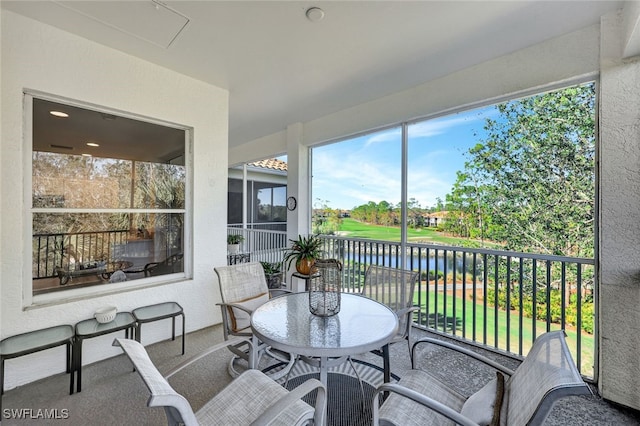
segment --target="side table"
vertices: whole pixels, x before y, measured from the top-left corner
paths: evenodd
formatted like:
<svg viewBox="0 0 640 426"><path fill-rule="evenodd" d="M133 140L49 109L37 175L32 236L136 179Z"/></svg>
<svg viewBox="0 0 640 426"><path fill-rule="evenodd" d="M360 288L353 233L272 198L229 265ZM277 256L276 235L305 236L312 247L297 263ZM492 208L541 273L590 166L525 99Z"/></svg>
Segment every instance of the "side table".
<svg viewBox="0 0 640 426"><path fill-rule="evenodd" d="M134 309L132 313L137 322L136 331L136 340L141 343L141 324L161 320L163 319L172 318L172 340L175 340L175 320L178 315L182 316L182 355L185 355L185 317L182 306L175 302L167 302L158 304L146 306Z"/></svg>
<svg viewBox="0 0 640 426"><path fill-rule="evenodd" d="M75 344L73 345L74 353L73 358L74 370L77 375L77 392L81 392L82 364L82 346L83 340L111 333L125 329L125 337L129 339L129 336L134 337L136 320L132 314L128 312L119 312L113 321L106 323L100 323L95 319L90 319L82 321L76 324L75 329Z"/></svg>
<svg viewBox="0 0 640 426"><path fill-rule="evenodd" d="M302 279L305 281L305 291L309 290L311 280L315 278L320 277L320 273L315 273L308 275L302 274L298 272L294 272L291 277L294 277ZM293 291L293 288L290 289Z"/></svg>
<svg viewBox="0 0 640 426"><path fill-rule="evenodd" d="M44 329L36 330L8 337L0 341L0 417L2 414L2 395L4 392L4 369L5 359L10 359L63 345L67 345L66 358L66 372L70 374L70 394L73 394L74 380L72 365L72 351L74 335L73 327L70 325L60 325Z"/></svg>
<svg viewBox="0 0 640 426"><path fill-rule="evenodd" d="M227 264L229 265L233 265L241 263L247 263L251 261L251 258L250 253L237 253L235 254L228 254L227 257Z"/></svg>

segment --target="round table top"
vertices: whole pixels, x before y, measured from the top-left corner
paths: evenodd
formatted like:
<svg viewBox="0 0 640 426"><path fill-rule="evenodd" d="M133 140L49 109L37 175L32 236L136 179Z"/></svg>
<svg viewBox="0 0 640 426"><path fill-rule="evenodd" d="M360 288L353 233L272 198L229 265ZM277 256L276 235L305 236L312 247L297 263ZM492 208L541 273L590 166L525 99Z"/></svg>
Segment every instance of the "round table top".
<svg viewBox="0 0 640 426"><path fill-rule="evenodd" d="M257 308L251 316L251 326L254 334L263 342L277 349L301 355L319 357L323 356L334 357L363 353L380 348L389 342L397 334L398 322L396 314L386 306L364 296L341 293L341 308L338 314L328 317L319 317L309 312L308 292L289 294L274 298Z"/></svg>

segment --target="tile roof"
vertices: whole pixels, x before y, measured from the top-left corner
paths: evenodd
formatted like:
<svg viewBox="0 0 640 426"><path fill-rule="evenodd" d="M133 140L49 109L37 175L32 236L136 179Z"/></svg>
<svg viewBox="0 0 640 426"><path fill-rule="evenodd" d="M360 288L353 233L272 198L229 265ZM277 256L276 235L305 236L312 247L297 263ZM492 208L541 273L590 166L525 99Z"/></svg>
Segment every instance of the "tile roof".
<svg viewBox="0 0 640 426"><path fill-rule="evenodd" d="M248 166L276 170L283 171L287 171L287 163L283 161L273 158L269 158L271 159L266 159L250 163L248 163Z"/></svg>

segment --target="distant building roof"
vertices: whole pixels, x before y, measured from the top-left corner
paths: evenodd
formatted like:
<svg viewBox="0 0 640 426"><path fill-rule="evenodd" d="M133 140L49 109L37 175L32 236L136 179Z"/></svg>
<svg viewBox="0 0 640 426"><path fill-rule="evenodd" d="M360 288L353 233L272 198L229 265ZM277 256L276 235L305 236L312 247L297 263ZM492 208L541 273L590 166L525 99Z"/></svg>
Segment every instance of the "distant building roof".
<svg viewBox="0 0 640 426"><path fill-rule="evenodd" d="M248 163L248 166L267 169L283 171L287 172L287 163L283 161L276 159L272 158L270 159L266 159L250 163Z"/></svg>

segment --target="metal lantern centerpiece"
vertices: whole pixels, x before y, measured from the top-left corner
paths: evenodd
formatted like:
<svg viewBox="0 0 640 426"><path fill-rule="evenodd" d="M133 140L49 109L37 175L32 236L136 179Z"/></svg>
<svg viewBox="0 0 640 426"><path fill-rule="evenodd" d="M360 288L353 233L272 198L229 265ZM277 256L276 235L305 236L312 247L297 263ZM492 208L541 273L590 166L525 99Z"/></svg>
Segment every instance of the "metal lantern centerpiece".
<svg viewBox="0 0 640 426"><path fill-rule="evenodd" d="M341 278L342 264L338 261L334 259L327 259L325 260L316 260L314 264L314 277L310 280L309 289L309 309L312 314L323 317L332 316L340 312L341 292Z"/></svg>

